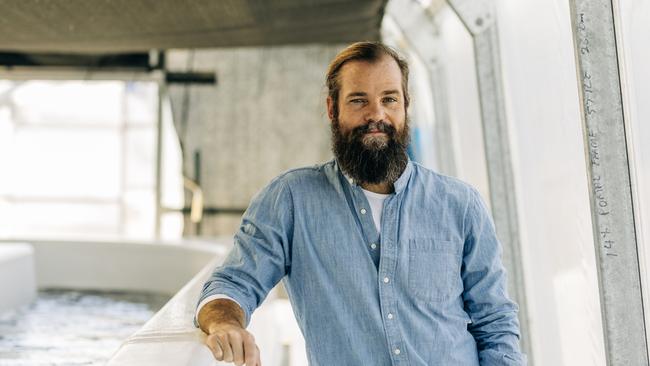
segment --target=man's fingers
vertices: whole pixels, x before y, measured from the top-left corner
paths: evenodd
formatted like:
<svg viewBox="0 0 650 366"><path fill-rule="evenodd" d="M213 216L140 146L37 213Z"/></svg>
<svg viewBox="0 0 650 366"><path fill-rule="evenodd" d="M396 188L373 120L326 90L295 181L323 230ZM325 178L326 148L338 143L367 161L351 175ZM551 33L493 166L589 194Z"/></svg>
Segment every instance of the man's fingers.
<svg viewBox="0 0 650 366"><path fill-rule="evenodd" d="M260 354L259 349L256 344L253 335L242 329L223 329L215 331L206 338L206 342L217 361L231 362L238 366L261 366Z"/></svg>
<svg viewBox="0 0 650 366"><path fill-rule="evenodd" d="M233 353L228 335L226 334L217 333L216 335L219 343L223 352L222 356L221 361L230 362L234 361L233 360Z"/></svg>
<svg viewBox="0 0 650 366"><path fill-rule="evenodd" d="M232 331L228 333L228 338L230 342L232 349L233 358L232 362L238 366L242 366L244 363L244 352L242 335L236 331Z"/></svg>
<svg viewBox="0 0 650 366"><path fill-rule="evenodd" d="M252 335L250 335L246 337L245 336L243 341L245 362L246 366L259 366L261 365L259 353L259 350Z"/></svg>
<svg viewBox="0 0 650 366"><path fill-rule="evenodd" d="M215 358L220 361L223 360L223 351L221 346L217 337L213 334L214 335L209 335L206 340L206 343L212 352Z"/></svg>

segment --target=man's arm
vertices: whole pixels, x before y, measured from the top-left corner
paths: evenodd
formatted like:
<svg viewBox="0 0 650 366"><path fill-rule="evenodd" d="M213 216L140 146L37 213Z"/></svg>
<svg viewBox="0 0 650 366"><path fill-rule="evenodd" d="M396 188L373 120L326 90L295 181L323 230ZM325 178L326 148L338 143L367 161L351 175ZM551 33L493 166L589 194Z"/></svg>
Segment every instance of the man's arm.
<svg viewBox="0 0 650 366"><path fill-rule="evenodd" d="M293 202L289 188L282 180L276 178L253 199L242 220L241 226L235 236L233 248L221 266L217 267L204 285L198 302L201 307L198 311L195 324L208 334L206 342L218 360L233 361L240 366L243 358L248 361L250 354L254 355L252 362L259 362L259 353L252 337L245 329L253 312L263 301L269 292L286 274L290 265L290 248L293 230Z"/></svg>
<svg viewBox="0 0 650 366"><path fill-rule="evenodd" d="M518 308L516 304L508 298L506 273L501 261L501 247L497 239L493 224L487 209L477 191L471 189L465 216L465 224L466 238L464 251L462 276L465 290L463 294L465 309L473 322L467 327L476 340L480 364L487 366L520 366L526 364L526 357L521 352L519 346L519 324L517 316Z"/></svg>

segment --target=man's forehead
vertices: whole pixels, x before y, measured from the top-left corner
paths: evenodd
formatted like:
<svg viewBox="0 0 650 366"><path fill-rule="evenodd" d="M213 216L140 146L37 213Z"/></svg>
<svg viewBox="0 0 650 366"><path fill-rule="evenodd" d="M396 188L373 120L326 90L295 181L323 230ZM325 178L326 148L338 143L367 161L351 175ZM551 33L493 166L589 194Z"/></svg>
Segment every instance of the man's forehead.
<svg viewBox="0 0 650 366"><path fill-rule="evenodd" d="M339 73L340 75L347 74L352 75L357 74L361 74L374 70L387 70L397 71L401 76L401 72L397 63L392 57L386 55L377 60L373 61L359 60L351 60L346 62L341 68Z"/></svg>
<svg viewBox="0 0 650 366"><path fill-rule="evenodd" d="M389 56L385 56L378 60L373 62L362 60L352 60L345 63L341 68L339 75L339 81L342 89L347 89L364 84L383 87L386 91L400 90L402 75L397 62ZM352 92L350 89L348 92Z"/></svg>

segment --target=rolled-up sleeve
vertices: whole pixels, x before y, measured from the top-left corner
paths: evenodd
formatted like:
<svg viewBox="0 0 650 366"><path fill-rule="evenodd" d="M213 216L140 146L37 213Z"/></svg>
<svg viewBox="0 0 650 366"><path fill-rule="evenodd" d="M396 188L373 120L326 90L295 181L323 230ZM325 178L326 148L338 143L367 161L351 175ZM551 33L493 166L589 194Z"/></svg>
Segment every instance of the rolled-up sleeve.
<svg viewBox="0 0 650 366"><path fill-rule="evenodd" d="M476 340L479 357L480 365L485 366L518 366L526 364L526 356L521 353L519 343L520 333L517 315L519 307L507 296L507 282L506 273L501 260L502 249L497 239L493 223L487 209L478 192L471 188L469 194L464 223L466 237L464 251L462 277L464 285L464 292L463 296L465 309L472 321L468 328Z"/></svg>
<svg viewBox="0 0 650 366"><path fill-rule="evenodd" d="M293 203L290 189L280 176L259 193L254 198L244 214L240 227L234 237L234 246L222 265L218 266L204 285L198 303L215 294L224 295L233 299L241 306L245 314L245 325L249 324L252 313L263 301L269 292L284 276L290 268L290 250L293 228Z"/></svg>

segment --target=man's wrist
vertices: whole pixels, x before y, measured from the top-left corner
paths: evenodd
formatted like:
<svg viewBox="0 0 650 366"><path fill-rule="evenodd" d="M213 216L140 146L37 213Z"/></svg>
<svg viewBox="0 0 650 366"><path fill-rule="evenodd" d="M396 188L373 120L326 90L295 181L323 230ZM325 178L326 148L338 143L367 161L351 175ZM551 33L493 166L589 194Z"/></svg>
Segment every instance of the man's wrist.
<svg viewBox="0 0 650 366"><path fill-rule="evenodd" d="M228 324L239 327L245 328L245 314L243 310L235 301L228 299L216 299L206 304L200 311L197 319L200 326L203 331L209 334L217 327L221 325Z"/></svg>
<svg viewBox="0 0 650 366"><path fill-rule="evenodd" d="M207 330L207 334L209 335L214 333L218 329L224 327L222 326L229 325L238 328L244 329L243 325L238 321L234 320L224 320L220 321L213 321L208 324Z"/></svg>

